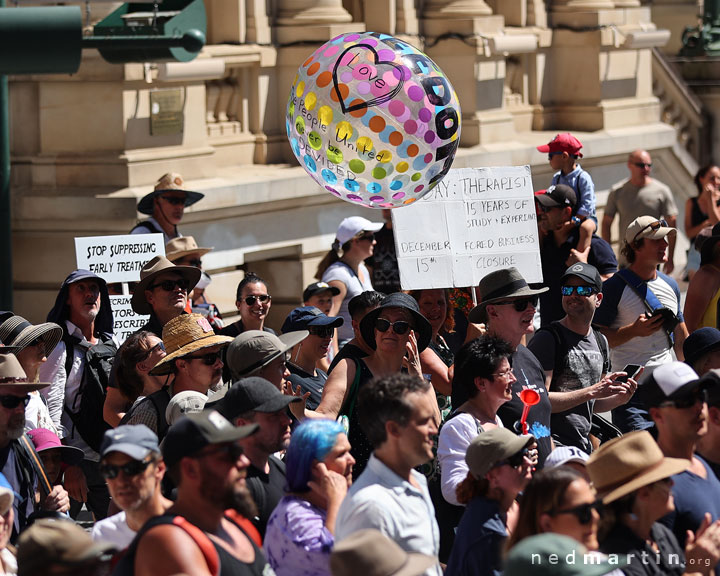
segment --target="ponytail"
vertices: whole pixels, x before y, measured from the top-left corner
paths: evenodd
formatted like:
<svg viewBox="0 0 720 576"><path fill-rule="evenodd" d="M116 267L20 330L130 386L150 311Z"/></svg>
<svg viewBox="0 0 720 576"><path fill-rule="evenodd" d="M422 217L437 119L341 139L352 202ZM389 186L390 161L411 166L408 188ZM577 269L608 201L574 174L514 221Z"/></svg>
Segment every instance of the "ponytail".
<svg viewBox="0 0 720 576"><path fill-rule="evenodd" d="M352 239L341 245L338 239L336 238L333 243L331 248L318 265L315 276L318 280L322 280L322 277L326 270L333 264L341 259L340 253L345 253L349 251L351 247Z"/></svg>

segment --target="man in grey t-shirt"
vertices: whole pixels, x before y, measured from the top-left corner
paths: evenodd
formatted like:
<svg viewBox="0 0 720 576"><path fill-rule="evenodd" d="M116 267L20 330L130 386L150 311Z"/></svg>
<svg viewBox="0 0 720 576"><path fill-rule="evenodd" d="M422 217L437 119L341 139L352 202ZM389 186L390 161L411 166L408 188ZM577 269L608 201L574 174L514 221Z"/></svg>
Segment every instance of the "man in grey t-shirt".
<svg viewBox="0 0 720 576"><path fill-rule="evenodd" d="M566 316L539 330L527 346L537 357L546 373L546 386L552 408L551 427L553 438L558 444L577 447L589 454L593 448L590 437L593 412L604 412L627 402L635 391L637 385L633 379L623 382L615 380L624 373L609 372L609 354L607 341L601 333L592 329L591 323L596 309L602 300L602 278L594 266L580 262L567 269L561 280L562 306Z"/></svg>
<svg viewBox="0 0 720 576"><path fill-rule="evenodd" d="M629 154L627 165L631 175L629 179L613 188L609 194L601 227L601 237L609 243L611 242L611 227L616 214L619 214L619 230L623 233L634 219L644 215L650 215L658 219L665 219L670 227L676 227L676 223L678 211L671 191L666 185L650 177L652 161L648 152L644 150L636 150ZM664 271L667 275L672 273L674 266L673 262L675 239L673 236L670 243L668 254L668 260L664 265ZM621 254L620 259L621 268L627 266L627 262Z"/></svg>

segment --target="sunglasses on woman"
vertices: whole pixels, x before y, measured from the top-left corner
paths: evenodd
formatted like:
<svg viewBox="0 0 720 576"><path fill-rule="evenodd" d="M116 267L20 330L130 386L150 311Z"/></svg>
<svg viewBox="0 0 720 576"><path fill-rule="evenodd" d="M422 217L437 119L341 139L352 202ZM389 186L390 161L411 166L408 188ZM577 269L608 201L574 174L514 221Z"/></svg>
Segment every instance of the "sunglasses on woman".
<svg viewBox="0 0 720 576"><path fill-rule="evenodd" d="M329 338L333 336L334 332L334 328L330 327L315 327L311 326L307 328L311 335L317 336L321 338Z"/></svg>
<svg viewBox="0 0 720 576"><path fill-rule="evenodd" d="M364 240L373 242L372 241L376 238L375 237L374 233L370 232L366 232L362 234L357 236L356 239L359 241L364 241Z"/></svg>
<svg viewBox="0 0 720 576"><path fill-rule="evenodd" d="M152 355L155 350L159 349L165 352L165 347L163 341L159 341L158 343L153 346L148 350L144 356L143 360L148 358Z"/></svg>
<svg viewBox="0 0 720 576"><path fill-rule="evenodd" d="M528 305L532 305L533 307L537 307L539 296L535 295L534 296L530 296L507 301L504 301L493 303L495 305L512 305L517 312L522 312L527 309Z"/></svg>
<svg viewBox="0 0 720 576"><path fill-rule="evenodd" d="M267 294L262 294L260 295L251 295L244 298L244 301L247 306L253 306L259 300L262 304L271 300L271 296Z"/></svg>
<svg viewBox="0 0 720 576"><path fill-rule="evenodd" d="M203 355L191 356L185 356L184 358L193 360L197 359L202 361L204 365L210 366L214 365L217 360L221 357L221 352L211 352Z"/></svg>
<svg viewBox="0 0 720 576"><path fill-rule="evenodd" d="M133 460L123 465L119 466L105 463L100 465L99 470L102 476L107 479L113 479L117 477L120 471L122 471L126 477L134 477L144 472L153 461L152 458L147 458L141 461Z"/></svg>
<svg viewBox="0 0 720 576"><path fill-rule="evenodd" d="M411 327L409 322L405 321L401 321L391 322L389 320L382 318L377 318L375 324L375 328L379 331L384 333L385 332L392 327L393 332L398 335L402 335L408 332Z"/></svg>
<svg viewBox="0 0 720 576"><path fill-rule="evenodd" d="M601 500L595 500L597 501L576 506L572 508L561 510L554 510L550 512L551 517L561 514L571 514L575 516L580 524L585 525L589 524L593 518L592 511L596 510L600 516L603 514L604 507Z"/></svg>
<svg viewBox="0 0 720 576"><path fill-rule="evenodd" d="M578 296L588 297L594 294L595 292L594 288L590 286L561 286L561 292L562 296L572 296L574 291Z"/></svg>
<svg viewBox="0 0 720 576"><path fill-rule="evenodd" d="M513 468L518 468L524 464L524 459L528 456L529 452L529 448L524 448L508 458L503 460L496 463L495 466L496 467L507 465Z"/></svg>

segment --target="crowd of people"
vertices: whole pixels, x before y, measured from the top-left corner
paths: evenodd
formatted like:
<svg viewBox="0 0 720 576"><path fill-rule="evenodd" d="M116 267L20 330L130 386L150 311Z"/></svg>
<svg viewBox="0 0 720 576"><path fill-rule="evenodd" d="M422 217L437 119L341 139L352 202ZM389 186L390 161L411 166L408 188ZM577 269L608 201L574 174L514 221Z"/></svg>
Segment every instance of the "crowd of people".
<svg viewBox="0 0 720 576"><path fill-rule="evenodd" d="M493 271L462 295L447 289L401 291L389 217L377 223L355 215L340 222L333 245L288 316L266 325L273 304L267 281L248 271L236 289L237 320L227 324L204 293L211 279L202 269L202 257L210 251L177 231L185 207L203 199L176 174L165 174L137 208L148 217L132 233L163 232L167 252L146 262L133 289L131 308L148 322L118 346L109 295L115 289L94 273L74 269L64 280L46 322L35 325L9 311L0 315L0 568L7 574L248 575L364 576L566 574L661 575L720 574L720 342L716 307L720 286L719 168L711 167L698 174L699 198L688 205L686 227L701 257L690 281L684 318L678 284L673 277L677 210L668 188L650 177L651 155L639 149L628 156L629 179L612 190L598 236L593 178L578 165L582 143L568 133L538 148L557 171L550 187L535 194L544 284L530 285L515 267ZM619 213L621 251L619 261L609 242ZM86 530L74 521L85 508L93 516Z"/></svg>

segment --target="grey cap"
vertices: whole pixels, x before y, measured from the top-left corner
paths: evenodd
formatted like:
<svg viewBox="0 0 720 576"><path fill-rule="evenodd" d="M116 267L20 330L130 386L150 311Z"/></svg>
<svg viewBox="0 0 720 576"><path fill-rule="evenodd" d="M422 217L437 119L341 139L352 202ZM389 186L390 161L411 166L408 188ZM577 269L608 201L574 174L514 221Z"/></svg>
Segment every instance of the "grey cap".
<svg viewBox="0 0 720 576"><path fill-rule="evenodd" d="M100 449L100 453L102 458L111 452L117 451L125 454L136 460L143 460L152 452L160 453L157 435L149 428L141 423L137 425L125 425L106 431L103 438Z"/></svg>
<svg viewBox="0 0 720 576"><path fill-rule="evenodd" d="M303 340L310 334L307 330L303 330L277 336L268 332L257 330L248 330L238 335L229 345L226 352L226 360L233 380L248 376L265 366Z"/></svg>
<svg viewBox="0 0 720 576"><path fill-rule="evenodd" d="M477 479L481 479L498 463L516 454L529 445L536 439L531 435L517 435L505 428L494 428L480 434L473 439L468 447L465 459L468 465L470 473Z"/></svg>

